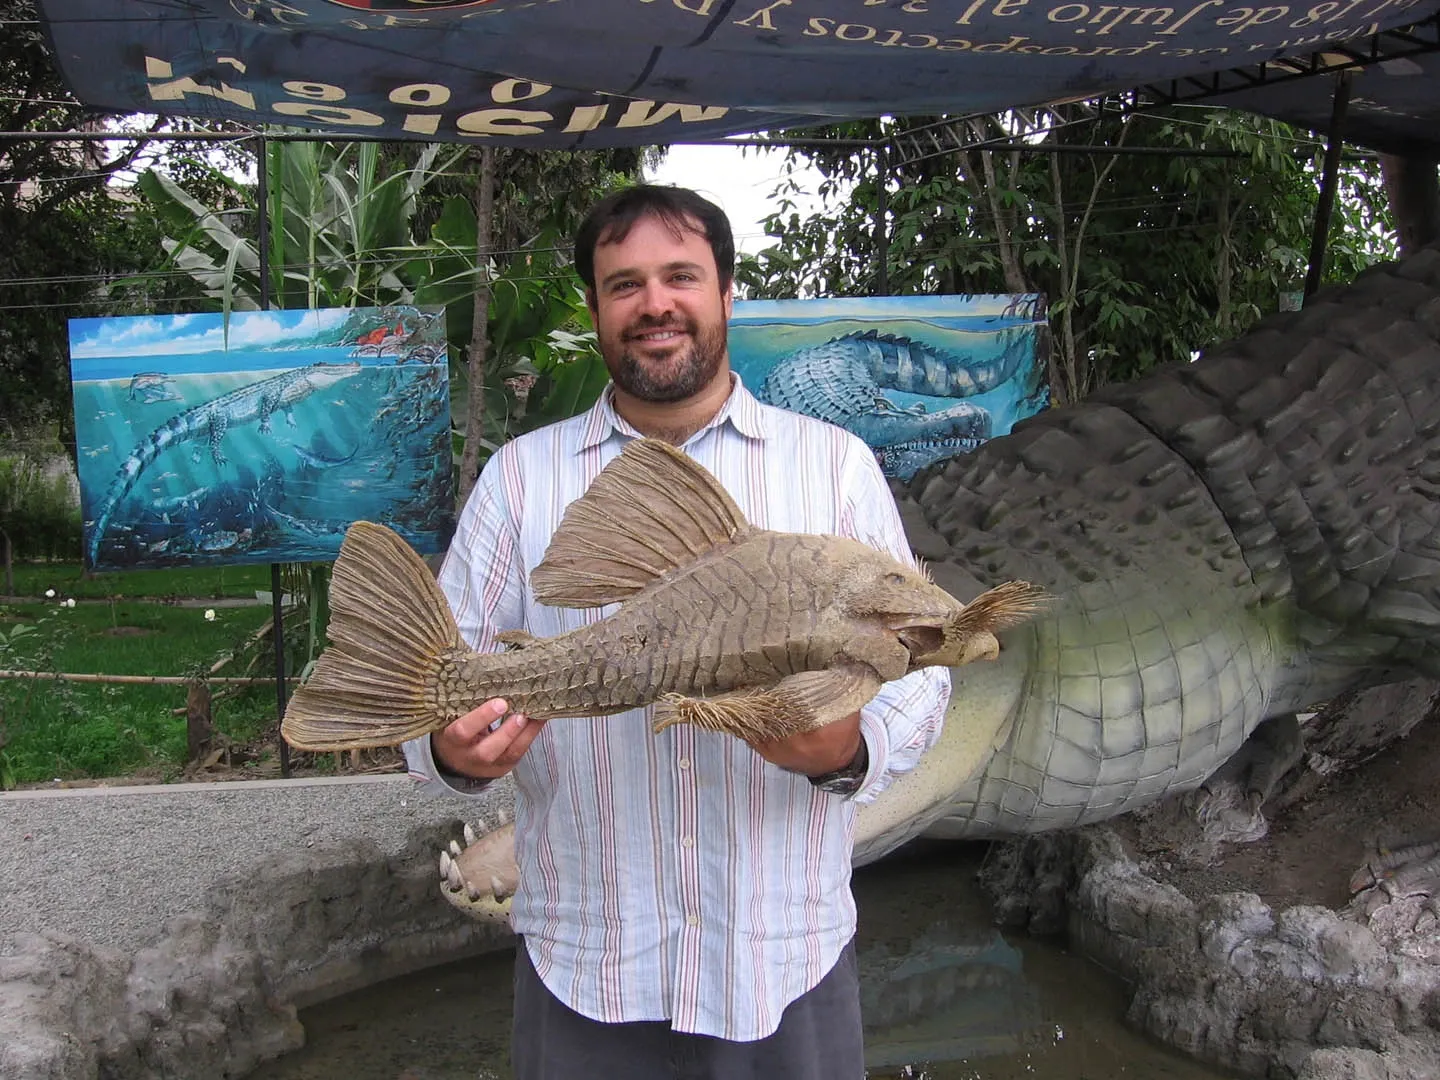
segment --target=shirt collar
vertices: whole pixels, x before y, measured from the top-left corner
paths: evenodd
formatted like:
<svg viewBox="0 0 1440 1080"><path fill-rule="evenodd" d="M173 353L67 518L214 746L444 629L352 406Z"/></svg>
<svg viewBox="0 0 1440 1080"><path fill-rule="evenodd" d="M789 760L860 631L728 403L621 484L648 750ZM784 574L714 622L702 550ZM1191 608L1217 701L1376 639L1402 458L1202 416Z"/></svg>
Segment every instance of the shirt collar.
<svg viewBox="0 0 1440 1080"><path fill-rule="evenodd" d="M731 370L731 392L717 413L696 435L728 423L740 434L750 439L763 440L770 436L770 426L759 402L744 384L739 375ZM640 433L616 412L613 404L614 384L609 382L593 407L587 412L576 451L578 453L598 445L617 434L627 438L640 438Z"/></svg>

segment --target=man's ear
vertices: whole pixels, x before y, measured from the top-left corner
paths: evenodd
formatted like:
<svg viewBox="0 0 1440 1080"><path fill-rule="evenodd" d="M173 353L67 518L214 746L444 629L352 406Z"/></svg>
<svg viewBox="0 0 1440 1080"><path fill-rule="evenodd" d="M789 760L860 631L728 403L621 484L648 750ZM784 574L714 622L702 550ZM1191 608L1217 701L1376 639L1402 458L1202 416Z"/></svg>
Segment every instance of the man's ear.
<svg viewBox="0 0 1440 1080"><path fill-rule="evenodd" d="M593 288L586 288L585 293L585 301L592 318L592 323L598 323L598 310L596 293Z"/></svg>
<svg viewBox="0 0 1440 1080"><path fill-rule="evenodd" d="M733 278L722 293L722 300L725 317L727 321L733 316L733 299L734 285Z"/></svg>

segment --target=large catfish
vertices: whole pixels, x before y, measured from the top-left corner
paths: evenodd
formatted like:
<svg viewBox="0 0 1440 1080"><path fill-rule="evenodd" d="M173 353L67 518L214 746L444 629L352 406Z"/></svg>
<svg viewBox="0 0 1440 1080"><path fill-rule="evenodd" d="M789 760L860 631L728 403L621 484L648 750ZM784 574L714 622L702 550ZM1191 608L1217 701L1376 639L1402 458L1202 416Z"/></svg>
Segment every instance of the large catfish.
<svg viewBox="0 0 1440 1080"><path fill-rule="evenodd" d="M446 601L423 561L392 531L364 521L350 527L333 571L330 645L287 707L282 734L296 748L325 751L393 744L438 730L488 698L504 697L513 709L535 718L601 716L655 703L655 731L679 721L749 739L775 739L822 726L859 710L886 682L927 665L958 665L999 655L995 631L1024 619L1044 597L1025 582L1006 582L963 605L918 571L875 549L847 538L769 531L752 527L718 481L694 460L662 441L643 439L630 443L567 509L543 559L531 574L531 587L541 603L582 609L619 603L613 615L547 640L516 630L496 635L511 651L477 654L464 644Z"/></svg>

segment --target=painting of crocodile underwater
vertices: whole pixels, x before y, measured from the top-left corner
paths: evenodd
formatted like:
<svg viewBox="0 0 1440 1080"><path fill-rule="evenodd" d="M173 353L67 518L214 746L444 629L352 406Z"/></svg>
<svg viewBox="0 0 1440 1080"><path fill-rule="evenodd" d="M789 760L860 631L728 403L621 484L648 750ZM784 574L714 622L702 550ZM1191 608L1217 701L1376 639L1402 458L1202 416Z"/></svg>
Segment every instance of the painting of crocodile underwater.
<svg viewBox="0 0 1440 1080"><path fill-rule="evenodd" d="M886 475L906 480L922 467L972 450L987 438L1008 433L1015 422L1039 412L1049 401L1044 379L1045 313L1043 298L1033 294L851 298L736 302L729 328L731 366L760 400L830 421L863 438L873 449Z"/></svg>
<svg viewBox="0 0 1440 1080"><path fill-rule="evenodd" d="M78 319L69 324L85 560L92 569L135 569L188 565L334 560L347 527L357 518L385 522L423 554L446 549L454 526L448 373L443 310L397 305L374 308L231 312L227 323L221 313Z"/></svg>

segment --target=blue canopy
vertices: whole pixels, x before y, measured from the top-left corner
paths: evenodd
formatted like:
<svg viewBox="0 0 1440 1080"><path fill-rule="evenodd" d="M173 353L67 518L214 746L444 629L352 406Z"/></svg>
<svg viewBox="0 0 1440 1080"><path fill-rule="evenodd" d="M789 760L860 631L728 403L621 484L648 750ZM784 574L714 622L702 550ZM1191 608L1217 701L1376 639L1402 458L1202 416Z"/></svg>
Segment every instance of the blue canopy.
<svg viewBox="0 0 1440 1080"><path fill-rule="evenodd" d="M1351 141L1396 151L1440 152L1440 0L1171 0L1143 5L1125 0L41 0L61 71L81 101L108 111L160 113L394 138L484 142L552 148L590 148L694 140L857 117L983 112L1146 87L1161 98L1200 96L1317 127L1328 121L1333 79L1295 75L1358 62L1346 135Z"/></svg>

